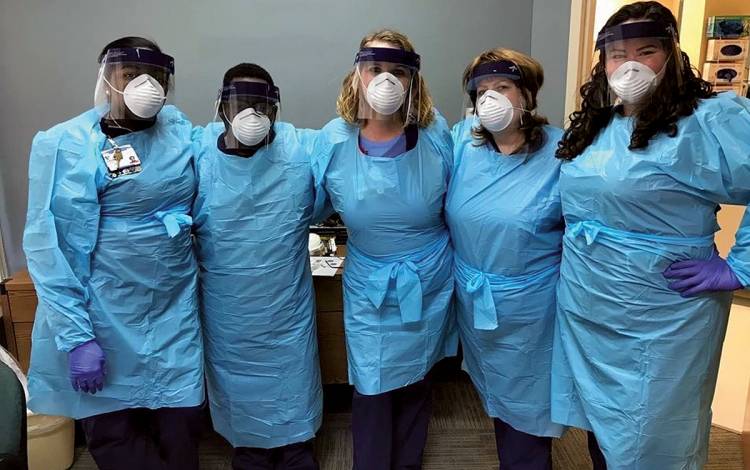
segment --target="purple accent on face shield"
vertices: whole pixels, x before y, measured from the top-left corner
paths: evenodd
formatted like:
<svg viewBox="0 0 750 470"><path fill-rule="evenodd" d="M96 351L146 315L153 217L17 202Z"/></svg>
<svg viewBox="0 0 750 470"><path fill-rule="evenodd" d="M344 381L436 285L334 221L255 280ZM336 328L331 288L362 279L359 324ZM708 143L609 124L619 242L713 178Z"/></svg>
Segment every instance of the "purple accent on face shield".
<svg viewBox="0 0 750 470"><path fill-rule="evenodd" d="M607 28L602 28L597 37L596 44L596 48L600 49L604 48L606 44L627 39L640 38L655 38L676 39L676 33L672 27L656 21L639 21L631 23L625 23Z"/></svg>
<svg viewBox="0 0 750 470"><path fill-rule="evenodd" d="M166 69L172 74L174 74L174 61L173 57L163 53L143 48L118 48L108 50L102 62L109 64L120 63L138 63L161 67Z"/></svg>
<svg viewBox="0 0 750 470"><path fill-rule="evenodd" d="M264 97L275 102L280 102L280 92L278 87L266 83L237 81L231 83L222 89L221 96L222 102L232 96L255 96Z"/></svg>
<svg viewBox="0 0 750 470"><path fill-rule="evenodd" d="M519 66L511 61L501 60L481 64L474 68L472 72L471 77L467 84L467 91L475 90L479 81L484 78L490 76L507 78L513 80L521 80L521 71Z"/></svg>
<svg viewBox="0 0 750 470"><path fill-rule="evenodd" d="M355 64L363 62L386 62L399 64L416 70L420 70L421 59L418 54L400 49L390 48L369 47L363 48L355 55Z"/></svg>

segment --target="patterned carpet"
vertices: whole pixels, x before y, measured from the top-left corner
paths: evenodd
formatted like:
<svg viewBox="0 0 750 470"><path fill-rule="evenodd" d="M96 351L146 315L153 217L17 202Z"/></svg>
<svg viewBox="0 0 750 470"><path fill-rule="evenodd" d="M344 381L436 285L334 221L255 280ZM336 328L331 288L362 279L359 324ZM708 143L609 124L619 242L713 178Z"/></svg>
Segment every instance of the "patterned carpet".
<svg viewBox="0 0 750 470"><path fill-rule="evenodd" d="M454 377L450 380L440 379L435 385L434 400L435 413L431 425L423 470L498 470L492 422L485 415L475 391L465 376ZM350 418L349 407L351 392L348 386L327 386L326 391L326 413L323 426L316 441L316 450L322 470L351 470L351 438L349 430ZM706 470L743 470L740 435L714 428L711 435L709 458ZM585 433L578 430L570 430L563 438L556 441L553 450L554 468L558 470L589 470L591 466L587 451ZM223 439L214 433L210 433L201 444L201 470L230 470L230 448ZM95 470L96 466L86 450L80 447L78 458L72 470Z"/></svg>

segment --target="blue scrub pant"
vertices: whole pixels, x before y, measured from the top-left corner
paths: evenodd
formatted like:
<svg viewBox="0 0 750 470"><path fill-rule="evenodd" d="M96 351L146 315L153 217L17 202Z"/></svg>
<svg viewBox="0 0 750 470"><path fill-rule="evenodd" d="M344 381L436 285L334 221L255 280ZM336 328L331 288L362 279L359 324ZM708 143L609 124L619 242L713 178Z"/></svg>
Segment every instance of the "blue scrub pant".
<svg viewBox="0 0 750 470"><path fill-rule="evenodd" d="M232 463L233 470L319 470L319 466L315 458L311 440L305 442L297 443L270 449L241 447L235 448Z"/></svg>
<svg viewBox="0 0 750 470"><path fill-rule="evenodd" d="M427 437L428 426L432 410L432 382L427 378L408 386L378 395L361 395L355 389L352 401L352 426L354 470L417 470L422 468L422 459Z"/></svg>
<svg viewBox="0 0 750 470"><path fill-rule="evenodd" d="M93 416L80 420L85 434L89 451L100 470L199 470L198 449L202 423L202 406L182 408L162 408L154 410L139 408L122 410Z"/></svg>

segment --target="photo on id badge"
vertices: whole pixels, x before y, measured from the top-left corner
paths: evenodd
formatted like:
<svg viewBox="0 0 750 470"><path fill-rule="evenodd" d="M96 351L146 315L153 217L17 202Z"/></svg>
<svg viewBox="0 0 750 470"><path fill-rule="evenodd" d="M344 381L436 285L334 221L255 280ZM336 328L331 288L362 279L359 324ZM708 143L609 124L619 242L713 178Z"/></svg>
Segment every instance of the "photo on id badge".
<svg viewBox="0 0 750 470"><path fill-rule="evenodd" d="M101 151L101 153L108 170L108 173L111 178L116 178L120 176L138 173L142 170L140 159L131 145L125 145L123 146L117 146L111 149Z"/></svg>

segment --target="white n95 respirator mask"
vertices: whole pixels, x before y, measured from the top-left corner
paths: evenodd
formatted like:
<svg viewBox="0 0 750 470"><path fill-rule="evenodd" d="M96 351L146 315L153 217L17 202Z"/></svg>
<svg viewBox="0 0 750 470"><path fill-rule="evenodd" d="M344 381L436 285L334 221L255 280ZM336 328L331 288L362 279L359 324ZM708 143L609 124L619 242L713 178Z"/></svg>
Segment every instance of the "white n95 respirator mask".
<svg viewBox="0 0 750 470"><path fill-rule="evenodd" d="M128 83L122 93L124 102L130 111L135 115L141 118L147 119L153 117L160 111L164 104L166 99L164 90L161 84L154 78L147 74L141 74Z"/></svg>
<svg viewBox="0 0 750 470"><path fill-rule="evenodd" d="M653 71L649 66L636 61L627 61L619 66L608 78L609 86L618 98L625 104L637 104L643 101L644 98L651 94L660 82L666 68L666 64L658 74Z"/></svg>
<svg viewBox="0 0 750 470"><path fill-rule="evenodd" d="M391 115L398 111L404 103L405 97L405 90L400 81L392 74L388 72L384 72L379 74L372 79L369 84L366 91L366 98L368 103L374 111L383 115Z"/></svg>
<svg viewBox="0 0 750 470"><path fill-rule="evenodd" d="M494 90L488 90L477 99L477 115L483 127L492 133L500 132L509 127L513 119L514 113L514 108L510 100L504 95Z"/></svg>
<svg viewBox="0 0 750 470"><path fill-rule="evenodd" d="M239 142L247 146L253 146L258 144L264 140L270 131L271 125L271 121L266 115L257 112L252 108L246 108L240 112L232 119L231 124L232 133Z"/></svg>

